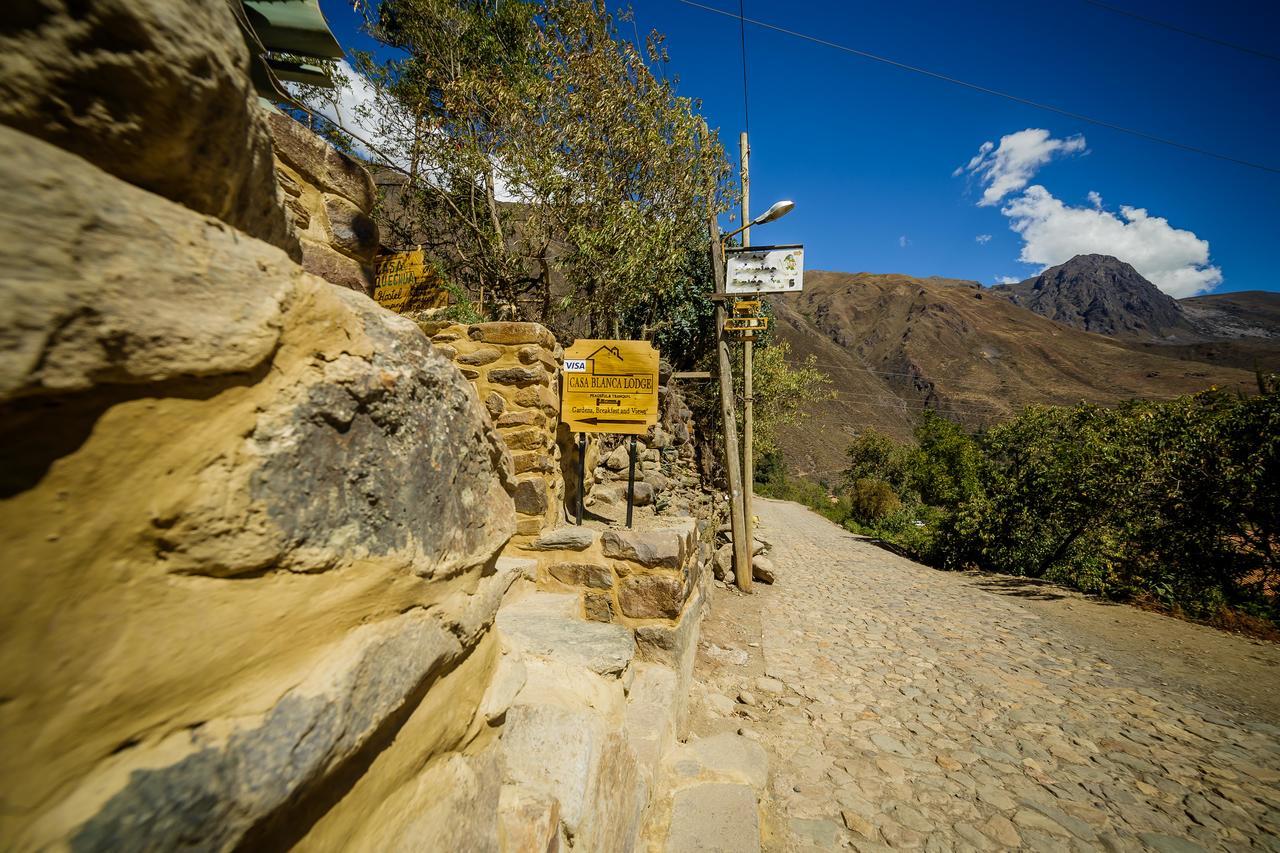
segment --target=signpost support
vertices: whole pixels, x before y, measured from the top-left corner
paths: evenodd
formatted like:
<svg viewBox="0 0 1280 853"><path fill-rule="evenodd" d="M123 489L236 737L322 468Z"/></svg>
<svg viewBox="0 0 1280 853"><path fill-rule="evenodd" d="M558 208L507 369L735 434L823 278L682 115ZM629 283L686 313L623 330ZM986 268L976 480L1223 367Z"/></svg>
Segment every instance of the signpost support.
<svg viewBox="0 0 1280 853"><path fill-rule="evenodd" d="M585 461L587 446L587 434L584 432L580 433L579 448L578 471L577 505L576 522L578 526L582 526L584 511L584 493L585 471Z"/></svg>
<svg viewBox="0 0 1280 853"><path fill-rule="evenodd" d="M628 499L627 508L627 515L626 524L628 528L632 528L633 517L634 495L636 456L636 438L634 434L630 435L629 449Z"/></svg>
<svg viewBox="0 0 1280 853"><path fill-rule="evenodd" d="M729 342L724 332L725 312L723 302L718 300L715 304L715 317L717 341L721 415L724 435L726 477L728 481L730 518L736 581L740 590L748 593L751 589L750 544L745 540L742 500L742 490L736 416L734 403ZM710 230L714 280L723 293L725 280L724 260L718 224L713 215L710 219Z"/></svg>
<svg viewBox="0 0 1280 853"><path fill-rule="evenodd" d="M748 552L746 569L739 572L746 575L746 585L738 584L745 591L750 591L752 585L754 542L753 492L754 487L753 432L753 345L754 331L745 333L743 354L744 364L743 477L743 500L744 534ZM749 185L749 147L747 131L743 131L740 138L741 181L742 187L742 220L744 224L750 222ZM750 247L750 228L746 227L742 234L742 246Z"/></svg>

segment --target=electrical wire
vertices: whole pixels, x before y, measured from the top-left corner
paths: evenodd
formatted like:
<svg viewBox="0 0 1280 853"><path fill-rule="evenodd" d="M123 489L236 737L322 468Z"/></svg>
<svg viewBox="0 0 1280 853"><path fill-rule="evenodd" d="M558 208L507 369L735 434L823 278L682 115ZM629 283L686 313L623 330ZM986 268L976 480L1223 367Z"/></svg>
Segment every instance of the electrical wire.
<svg viewBox="0 0 1280 853"><path fill-rule="evenodd" d="M1216 152L1125 126L1019 96L844 45L825 39L720 9L692 0L675 0L682 4L783 34L969 89L1031 107L1134 136L1149 141L1261 171L1280 175L1280 168Z"/></svg>
<svg viewBox="0 0 1280 853"><path fill-rule="evenodd" d="M1270 53L1207 35L1203 33L1187 29L1153 18L1098 0L1081 0L1083 2L1105 10L1132 18L1150 25L1162 28L1224 47L1280 63L1280 55Z"/></svg>

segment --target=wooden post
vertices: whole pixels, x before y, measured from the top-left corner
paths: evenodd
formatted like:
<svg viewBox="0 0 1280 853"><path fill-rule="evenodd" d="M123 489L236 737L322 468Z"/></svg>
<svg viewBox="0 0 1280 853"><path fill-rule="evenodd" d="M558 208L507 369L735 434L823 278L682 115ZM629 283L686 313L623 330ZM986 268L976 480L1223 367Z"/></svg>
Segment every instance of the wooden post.
<svg viewBox="0 0 1280 853"><path fill-rule="evenodd" d="M744 333L744 401L743 446L743 496L744 536L748 549L747 584L743 589L750 590L752 582L754 542L753 494L754 486L753 431L753 331ZM742 223L750 223L749 185L749 148L748 135L744 130L740 137L740 152L742 195ZM742 243L745 248L750 245L750 227L742 232Z"/></svg>
<svg viewBox="0 0 1280 853"><path fill-rule="evenodd" d="M744 592L750 592L752 583L750 559L752 547L745 537L742 503L742 489L737 428L734 401L729 344L724 332L725 309L723 301L716 301L715 308L721 412L724 436L726 477L728 481L731 531L734 555L735 577L738 588ZM724 293L725 270L718 223L711 217L710 230L714 281L719 292Z"/></svg>

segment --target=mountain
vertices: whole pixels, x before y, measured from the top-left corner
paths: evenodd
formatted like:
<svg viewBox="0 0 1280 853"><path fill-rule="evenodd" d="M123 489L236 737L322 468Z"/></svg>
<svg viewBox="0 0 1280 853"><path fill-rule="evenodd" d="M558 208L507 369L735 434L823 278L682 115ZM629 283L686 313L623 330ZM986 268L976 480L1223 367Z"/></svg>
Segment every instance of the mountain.
<svg viewBox="0 0 1280 853"><path fill-rule="evenodd" d="M1280 341L1280 293L1263 291L1240 291L1231 293L1210 294L1182 299L1178 303L1186 317L1204 334L1211 337L1264 341Z"/></svg>
<svg viewBox="0 0 1280 853"><path fill-rule="evenodd" d="M809 406L810 419L781 443L791 471L829 477L842 470L850 435L871 426L906 439L923 408L938 410L973 427L1008 419L1027 403L1073 404L1083 399L1106 404L1133 397L1170 397L1200 391L1212 384L1249 391L1257 387L1250 370L1180 358L1054 322L980 286L952 280L922 279L901 275L807 271L804 292L772 299L775 335L790 343L795 360L811 355L832 378L838 398Z"/></svg>
<svg viewBox="0 0 1280 853"><path fill-rule="evenodd" d="M992 292L1006 297L1016 304L1057 322L1087 331L1114 337L1157 341L1188 342L1200 339L1202 335L1187 318L1177 300L1165 294L1128 264L1109 255L1079 255L1020 283L994 286Z"/></svg>

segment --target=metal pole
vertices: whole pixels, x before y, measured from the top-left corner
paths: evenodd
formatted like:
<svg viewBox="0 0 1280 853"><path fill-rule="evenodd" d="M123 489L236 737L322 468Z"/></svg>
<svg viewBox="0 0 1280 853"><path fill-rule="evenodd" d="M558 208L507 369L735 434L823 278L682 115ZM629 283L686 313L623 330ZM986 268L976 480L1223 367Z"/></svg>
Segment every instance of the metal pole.
<svg viewBox="0 0 1280 853"><path fill-rule="evenodd" d="M636 457L636 438L634 434L630 435L629 449L628 501L627 506L627 515L626 524L628 528L632 528L633 515L635 475Z"/></svg>
<svg viewBox="0 0 1280 853"><path fill-rule="evenodd" d="M584 510L585 455L586 457L587 436L585 432L580 433L579 449L578 472L578 486L576 524L581 526L583 520Z"/></svg>
<svg viewBox="0 0 1280 853"><path fill-rule="evenodd" d="M753 480L753 332L747 331L744 336L744 400L743 443L743 498L744 534L748 553L746 571L740 571L738 575L745 575L745 584L739 579L739 588L745 591L751 591L753 569L751 563L754 551ZM744 224L750 222L749 144L747 132L743 131L740 137L741 180L742 186L742 220ZM742 232L743 247L750 246L750 227Z"/></svg>

